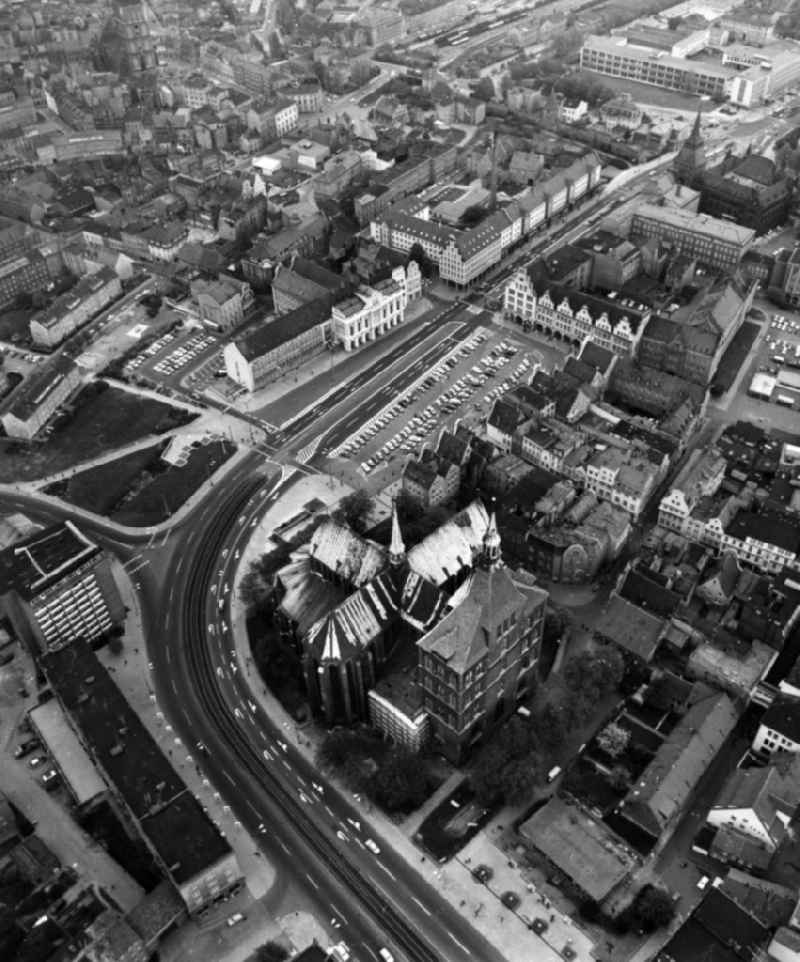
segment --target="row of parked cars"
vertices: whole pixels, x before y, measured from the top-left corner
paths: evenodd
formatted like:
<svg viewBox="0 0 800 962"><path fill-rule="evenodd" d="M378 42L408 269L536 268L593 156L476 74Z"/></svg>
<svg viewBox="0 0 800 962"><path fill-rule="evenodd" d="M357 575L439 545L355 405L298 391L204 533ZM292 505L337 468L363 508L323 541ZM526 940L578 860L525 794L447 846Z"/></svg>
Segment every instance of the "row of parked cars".
<svg viewBox="0 0 800 962"><path fill-rule="evenodd" d="M21 760L30 755L27 762L29 768L39 773L39 781L46 790L51 791L55 789L59 783L59 773L52 765L46 753L42 751L42 746L37 738L29 736L21 741L14 752L15 759Z"/></svg>
<svg viewBox="0 0 800 962"><path fill-rule="evenodd" d="M410 453L440 424L442 411L437 410L443 397L455 402L443 413L450 413L472 393L462 378L460 381L414 417L399 431L390 438L377 453L360 464L360 468L364 474L368 474L395 452ZM422 380L366 426L335 452L344 457L350 457L378 432L389 426L405 408L409 406L420 392L432 388L446 379L448 371L453 369L458 363L457 355L453 354L438 363ZM486 331L478 330L457 350L459 355L466 357L490 336Z"/></svg>

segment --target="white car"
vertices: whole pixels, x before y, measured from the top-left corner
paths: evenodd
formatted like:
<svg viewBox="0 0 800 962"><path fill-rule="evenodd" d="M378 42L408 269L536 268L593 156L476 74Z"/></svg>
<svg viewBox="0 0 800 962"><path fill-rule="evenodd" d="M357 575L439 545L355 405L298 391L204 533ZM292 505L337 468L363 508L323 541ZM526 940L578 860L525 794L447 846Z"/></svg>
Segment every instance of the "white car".
<svg viewBox="0 0 800 962"><path fill-rule="evenodd" d="M371 838L367 838L364 843L366 848L376 855L380 855L380 849L378 845Z"/></svg>
<svg viewBox="0 0 800 962"><path fill-rule="evenodd" d="M232 927L245 919L244 913L238 912L227 918L226 923L228 927Z"/></svg>

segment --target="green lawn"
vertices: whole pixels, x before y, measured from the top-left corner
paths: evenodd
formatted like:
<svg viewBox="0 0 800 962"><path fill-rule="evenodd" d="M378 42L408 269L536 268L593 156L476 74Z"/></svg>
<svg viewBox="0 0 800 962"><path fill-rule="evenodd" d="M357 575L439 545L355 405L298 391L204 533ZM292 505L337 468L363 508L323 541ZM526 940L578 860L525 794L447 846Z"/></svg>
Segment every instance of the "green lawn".
<svg viewBox="0 0 800 962"><path fill-rule="evenodd" d="M197 415L164 402L109 386L102 382L93 382L85 387L74 401L72 413L64 416L49 438L29 444L6 439L0 442L0 481L7 482L36 480L64 470L150 435L157 435L192 421Z"/></svg>
<svg viewBox="0 0 800 962"><path fill-rule="evenodd" d="M29 321L36 312L33 308L22 309L8 308L0 312L0 341L11 342L17 334L16 340L26 339L29 333Z"/></svg>
<svg viewBox="0 0 800 962"><path fill-rule="evenodd" d="M198 489L203 482L235 452L236 446L226 441L214 441L194 448L183 466L171 465L161 458L165 442L132 453L80 473L69 479L49 486L46 491L78 506L131 526L145 526L163 522Z"/></svg>

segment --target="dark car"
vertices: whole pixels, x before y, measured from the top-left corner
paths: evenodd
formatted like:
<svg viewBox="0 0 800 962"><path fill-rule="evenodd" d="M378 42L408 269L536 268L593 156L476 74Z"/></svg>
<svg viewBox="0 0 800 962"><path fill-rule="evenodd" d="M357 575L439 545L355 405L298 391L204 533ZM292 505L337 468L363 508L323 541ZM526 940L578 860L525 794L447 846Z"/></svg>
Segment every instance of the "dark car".
<svg viewBox="0 0 800 962"><path fill-rule="evenodd" d="M14 758L19 759L23 758L39 745L37 739L30 739L19 744L14 752Z"/></svg>

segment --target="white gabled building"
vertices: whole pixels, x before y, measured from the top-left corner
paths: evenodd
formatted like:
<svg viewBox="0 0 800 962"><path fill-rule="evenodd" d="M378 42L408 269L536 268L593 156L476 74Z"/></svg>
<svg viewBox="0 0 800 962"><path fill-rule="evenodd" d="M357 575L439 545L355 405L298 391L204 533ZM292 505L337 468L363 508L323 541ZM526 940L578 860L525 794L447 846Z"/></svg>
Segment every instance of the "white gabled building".
<svg viewBox="0 0 800 962"><path fill-rule="evenodd" d="M404 321L407 298L405 280L403 274L403 282L394 277L381 281L370 287L362 286L351 296L333 305L331 313L333 339L342 344L346 351L350 351L376 339Z"/></svg>
<svg viewBox="0 0 800 962"><path fill-rule="evenodd" d="M514 319L525 328L538 330L581 345L588 339L618 355L633 357L651 315L648 308L626 301L579 291L570 286L544 280L531 267L518 270L505 284L503 309L505 316Z"/></svg>

